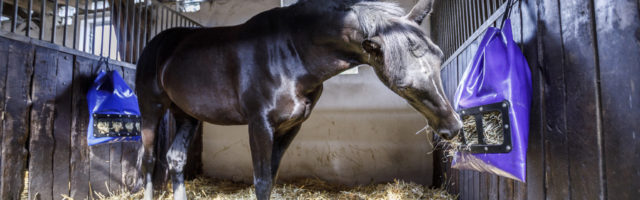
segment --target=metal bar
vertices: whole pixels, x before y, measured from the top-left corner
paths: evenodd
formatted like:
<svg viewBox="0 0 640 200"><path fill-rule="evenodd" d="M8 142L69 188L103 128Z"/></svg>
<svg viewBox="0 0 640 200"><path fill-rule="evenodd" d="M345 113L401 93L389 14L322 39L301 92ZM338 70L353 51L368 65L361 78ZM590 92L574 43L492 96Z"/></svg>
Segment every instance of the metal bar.
<svg viewBox="0 0 640 200"><path fill-rule="evenodd" d="M93 22L92 39L92 44L91 42L92 48L92 54L96 55L95 54L95 46L96 34L97 16L97 4L95 0L93 0L94 7L93 14Z"/></svg>
<svg viewBox="0 0 640 200"><path fill-rule="evenodd" d="M120 49L120 40L122 40L121 29L123 28L121 27L122 23L121 19L122 17L122 12L121 5L122 1L120 0L114 0L114 5L112 8L111 16L112 14L112 20L115 20L114 26L115 30L116 38L116 49L115 56L114 60L117 60L119 55ZM117 17L115 14L117 9ZM115 16L116 18L113 17Z"/></svg>
<svg viewBox="0 0 640 200"><path fill-rule="evenodd" d="M114 13L114 7L115 1L111 0L110 3L109 7L110 15L109 17L110 19L108 35L109 35L108 44L108 49L107 58L111 59L111 54L112 38L112 34L114 26L115 25L113 24L117 22L117 19L114 23L114 18L113 19Z"/></svg>
<svg viewBox="0 0 640 200"><path fill-rule="evenodd" d="M79 23L78 18L79 4L79 0L76 0L75 3L76 12L75 13L74 20L73 25L74 23L73 40L73 44L72 44L74 49L79 49L79 47L77 47L77 37L78 21Z"/></svg>
<svg viewBox="0 0 640 200"><path fill-rule="evenodd" d="M14 5L13 16L11 28L11 32L15 33L17 26L18 15L17 14L19 6L18 5L18 0L14 0L13 5Z"/></svg>
<svg viewBox="0 0 640 200"><path fill-rule="evenodd" d="M129 44L129 53L129 62L133 63L134 61L134 53L135 37L136 25L137 27L136 20L136 8L135 1L132 2L133 8L131 8L133 12L131 18L131 29L129 29L131 38L130 37Z"/></svg>
<svg viewBox="0 0 640 200"><path fill-rule="evenodd" d="M160 18L161 21L160 32L164 31L165 27L166 29L167 18L166 20L167 16L167 11L163 6L162 9L162 16Z"/></svg>
<svg viewBox="0 0 640 200"><path fill-rule="evenodd" d="M0 0L0 19L1 17L2 15L3 17L3 8L4 0ZM44 1L43 2L44 4Z"/></svg>
<svg viewBox="0 0 640 200"><path fill-rule="evenodd" d="M101 9L102 14L101 29L102 27L100 46L100 54L103 58L104 54L104 47L105 39L104 41L105 33L105 15L106 1L108 0L102 0L103 4L102 11ZM97 10L96 11L97 13Z"/></svg>
<svg viewBox="0 0 640 200"><path fill-rule="evenodd" d="M52 22L52 26L51 43L55 44L56 30L57 13L58 5L58 1L54 1L54 7L52 9L53 13Z"/></svg>
<svg viewBox="0 0 640 200"><path fill-rule="evenodd" d="M84 52L88 52L88 50L86 49L88 38L87 31L88 33L88 8L89 0L85 0L84 15L84 28L83 41L83 45L84 43L82 50Z"/></svg>
<svg viewBox="0 0 640 200"><path fill-rule="evenodd" d="M128 53L127 50L128 33L129 19L129 5L128 1L131 1L129 0L123 0L121 1L125 3L125 12L124 25L124 29L122 33L121 41L118 42L123 42L124 47L123 45L122 51L125 51L120 53L122 53L122 57L121 59L126 62Z"/></svg>
<svg viewBox="0 0 640 200"><path fill-rule="evenodd" d="M148 41L147 40L148 29L150 28L151 24L150 22L149 24L148 12L149 14L149 7L148 0L145 0L144 3L144 26L143 39L142 48L143 50Z"/></svg>
<svg viewBox="0 0 640 200"><path fill-rule="evenodd" d="M137 22L136 36L135 43L136 50L134 55L135 55L136 61L137 63L137 59L139 56L140 47L142 30L143 25L144 25L142 21L143 14L142 13L142 7L144 4L139 5L141 6L137 6L138 14L136 18Z"/></svg>
<svg viewBox="0 0 640 200"><path fill-rule="evenodd" d="M160 25L159 17L159 11L158 13L159 7L158 9L155 5L153 6L152 7L152 14L155 20L154 21L153 26L154 34L153 32L154 38L158 33L158 29Z"/></svg>
<svg viewBox="0 0 640 200"><path fill-rule="evenodd" d="M30 25L32 20L32 16L31 12L33 9L33 4L32 0L30 0L28 1L28 5L27 22L26 33L24 34L28 37L30 37Z"/></svg>
<svg viewBox="0 0 640 200"><path fill-rule="evenodd" d="M471 2L467 2L467 8L465 12L465 14L466 18L464 23L466 24L468 28L469 34L472 34L474 31L473 24L472 26L471 19L471 11L472 7Z"/></svg>
<svg viewBox="0 0 640 200"><path fill-rule="evenodd" d="M41 27L40 27L38 39L41 40L45 39L44 38L44 34L46 18L46 9L45 11L46 5L46 1L42 0L44 1L41 1ZM1 17L2 7L3 1L1 0L0 1L0 15Z"/></svg>
<svg viewBox="0 0 640 200"><path fill-rule="evenodd" d="M68 14L69 6L68 8L69 3L67 2L70 0L65 0L65 16L63 26L63 37L62 46L65 46L66 48L67 31L68 18Z"/></svg>

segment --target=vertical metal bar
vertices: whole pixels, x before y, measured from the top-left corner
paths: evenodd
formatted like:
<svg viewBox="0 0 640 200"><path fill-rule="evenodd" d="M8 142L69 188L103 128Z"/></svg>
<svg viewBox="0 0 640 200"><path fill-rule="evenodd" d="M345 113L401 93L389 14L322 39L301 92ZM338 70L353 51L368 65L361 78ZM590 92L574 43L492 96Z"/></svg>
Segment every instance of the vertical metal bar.
<svg viewBox="0 0 640 200"><path fill-rule="evenodd" d="M18 15L17 14L19 6L18 5L18 0L14 0L13 5L14 5L13 16L11 28L11 32L15 33L17 26L17 20Z"/></svg>
<svg viewBox="0 0 640 200"><path fill-rule="evenodd" d="M143 26L142 19L143 15L142 14L142 6L144 5L142 2L140 6L137 6L138 14L136 18L137 22L137 27L136 32L135 47L136 49L134 57L136 58L135 61L137 61L137 59L139 56L140 45L141 41L142 27Z"/></svg>
<svg viewBox="0 0 640 200"><path fill-rule="evenodd" d="M75 7L76 11L75 13L74 20L73 25L74 23L73 40L73 44L72 44L74 49L79 49L79 47L77 45L77 41L78 35L77 37L78 22L79 24L78 18L79 4L79 0L76 0L75 3Z"/></svg>
<svg viewBox="0 0 640 200"><path fill-rule="evenodd" d="M66 47L67 32L68 16L69 5L68 1L70 0L65 0L65 16L63 26L63 37L62 46L64 46Z"/></svg>
<svg viewBox="0 0 640 200"><path fill-rule="evenodd" d="M52 21L52 27L51 42L55 44L56 30L56 24L57 18L58 12L57 14L58 4L58 0L54 1L54 7L52 9L53 14Z"/></svg>
<svg viewBox="0 0 640 200"><path fill-rule="evenodd" d="M117 20L116 19L114 23L114 17L113 19L114 13L114 7L115 1L111 0L113 1L110 1L109 10L110 14L109 16L110 22L108 34L109 34L108 45L108 49L107 58L111 59L111 54L112 38L112 34L115 22L116 24L117 22Z"/></svg>
<svg viewBox="0 0 640 200"><path fill-rule="evenodd" d="M41 2L41 18L40 22L41 22L38 39L41 40L45 39L44 38L44 33L46 21L46 2L47 1L43 0ZM1 0L0 1L0 15L1 17L2 7L3 1Z"/></svg>
<svg viewBox="0 0 640 200"><path fill-rule="evenodd" d="M85 44L89 41L88 38L88 33L87 35L88 29L88 10L89 0L85 0L84 13L84 28L83 41L83 45L84 43L82 50L84 52L88 52L88 50L86 48L87 44Z"/></svg>
<svg viewBox="0 0 640 200"><path fill-rule="evenodd" d="M124 29L122 33L121 41L118 42L123 42L123 48L121 54L122 52L122 58L120 58L124 61L127 61L127 56L128 54L127 49L128 41L128 37L129 17L129 2L127 2L131 0L123 0L121 1L125 3L125 8Z"/></svg>
<svg viewBox="0 0 640 200"><path fill-rule="evenodd" d="M472 24L472 19L471 14L472 6L471 2L467 2L467 8L465 14L466 18L464 23L467 25L469 31L469 35L467 36L471 36L475 31Z"/></svg>
<svg viewBox="0 0 640 200"><path fill-rule="evenodd" d="M166 19L166 9L163 7L159 7L162 9L161 14L161 23L160 32L164 31L166 26L165 27Z"/></svg>
<svg viewBox="0 0 640 200"><path fill-rule="evenodd" d="M148 41L147 40L148 29L150 28L151 24L150 22L149 24L149 5L147 1L149 1L150 0L145 0L144 3L144 24L143 22L145 29L144 27L143 38L143 44L142 48L143 50Z"/></svg>
<svg viewBox="0 0 640 200"><path fill-rule="evenodd" d="M134 53L135 37L135 30L137 25L136 22L136 8L135 1L131 0L129 0L132 4L130 5L133 5L131 18L131 27L129 30L130 36L128 53L129 54L129 58L128 62L132 63L134 62L133 57Z"/></svg>
<svg viewBox="0 0 640 200"><path fill-rule="evenodd" d="M30 25L32 20L32 16L31 12L33 9L33 4L32 0L29 0L28 3L27 21L26 33L24 34L28 37L30 37Z"/></svg>
<svg viewBox="0 0 640 200"><path fill-rule="evenodd" d="M120 50L119 45L120 47L120 40L122 40L122 36L121 34L122 26L121 28L122 23L121 18L122 20L122 12L121 5L122 1L120 0L114 0L114 4L112 8L112 20L115 20L114 29L115 27L116 41L116 49L115 56L114 60L117 60ZM113 14L117 12L117 16ZM116 17L114 19L113 15L114 16Z"/></svg>
<svg viewBox="0 0 640 200"><path fill-rule="evenodd" d="M94 0L93 1L94 6L93 15L93 22L92 39L92 44L91 42L92 48L92 54L96 55L95 54L95 46L96 34L97 16L97 2Z"/></svg>
<svg viewBox="0 0 640 200"><path fill-rule="evenodd" d="M3 17L3 8L4 0L0 0L0 19L1 17L2 15ZM44 4L44 1L43 2Z"/></svg>
<svg viewBox="0 0 640 200"><path fill-rule="evenodd" d="M101 46L100 53L101 56L104 56L103 51L104 51L104 47L105 39L104 41L105 33L105 23L106 1L108 0L102 0L103 3L101 13L102 11L102 20L101 25L102 29L100 45Z"/></svg>
<svg viewBox="0 0 640 200"><path fill-rule="evenodd" d="M153 36L154 34L154 38L158 33L158 30L160 26L160 20L158 16L159 16L159 9L161 9L157 7L152 5L152 11L154 19L153 27L154 31Z"/></svg>

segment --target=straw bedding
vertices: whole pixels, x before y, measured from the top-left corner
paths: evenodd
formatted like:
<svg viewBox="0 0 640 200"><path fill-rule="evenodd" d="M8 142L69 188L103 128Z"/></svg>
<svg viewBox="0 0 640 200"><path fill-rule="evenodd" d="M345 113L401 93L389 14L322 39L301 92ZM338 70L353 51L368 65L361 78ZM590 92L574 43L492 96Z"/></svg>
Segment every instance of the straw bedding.
<svg viewBox="0 0 640 200"><path fill-rule="evenodd" d="M376 199L417 199L440 200L447 200L456 199L456 196L450 195L443 189L432 189L418 184L396 180L395 182L383 184L378 184L356 187L352 187L336 184L332 184L316 179L302 179L295 181L276 185L272 192L271 199L315 199L319 200L330 199ZM186 182L187 195L189 199L199 200L206 199L218 200L255 199L254 188L251 184L237 183L226 181L215 180L201 177L191 181ZM143 192L133 193L122 191L112 191L107 194L97 194L98 199L105 200L127 200L142 199ZM169 184L164 191L155 193L156 199L165 200L173 200ZM26 188L21 199L27 199ZM64 200L71 200L72 198L60 195Z"/></svg>

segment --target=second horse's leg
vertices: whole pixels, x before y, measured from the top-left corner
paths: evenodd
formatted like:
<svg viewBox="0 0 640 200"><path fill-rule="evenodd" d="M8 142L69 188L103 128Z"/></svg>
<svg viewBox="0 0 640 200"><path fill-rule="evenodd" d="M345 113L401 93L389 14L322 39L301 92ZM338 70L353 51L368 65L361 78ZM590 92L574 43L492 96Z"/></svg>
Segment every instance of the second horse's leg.
<svg viewBox="0 0 640 200"><path fill-rule="evenodd" d="M166 155L167 162L169 166L169 172L171 176L174 195L174 199L179 200L185 200L187 199L185 187L183 170L187 160L187 155L189 146L192 142L192 139L199 124L199 121L189 116L177 116L176 114L177 131L172 144Z"/></svg>

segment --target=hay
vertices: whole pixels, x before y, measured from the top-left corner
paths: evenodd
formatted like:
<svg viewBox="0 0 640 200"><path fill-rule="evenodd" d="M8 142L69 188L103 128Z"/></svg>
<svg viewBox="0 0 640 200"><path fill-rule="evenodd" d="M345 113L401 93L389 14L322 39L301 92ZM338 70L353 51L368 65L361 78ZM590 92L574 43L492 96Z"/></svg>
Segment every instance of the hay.
<svg viewBox="0 0 640 200"><path fill-rule="evenodd" d="M380 199L420 199L443 200L455 199L458 197L448 194L444 189L430 189L427 187L413 183L409 183L402 181L396 181L392 183L371 185L358 187L349 187L342 185L332 184L316 179L303 179L285 184L277 184L274 188L271 195L271 199ZM228 181L217 181L205 178L198 178L194 180L186 182L187 195L189 199L214 199L218 200L229 199L255 199L254 188L251 184L236 183ZM124 191L119 191L104 195L100 194L98 198L104 200L137 199L141 199L143 196L142 192L132 194ZM172 193L168 190L164 192L156 192L155 197L162 200L169 200L173 199Z"/></svg>
<svg viewBox="0 0 640 200"><path fill-rule="evenodd" d="M446 157L451 158L456 156L458 152L462 150L469 151L470 149L470 145L474 145L479 144L475 116L463 116L463 133L466 140L467 144L462 143L462 139L459 135L449 140L441 140L438 145L442 146L445 152ZM502 115L499 111L491 111L483 114L482 118L483 122L483 129L484 143L490 145L499 145L503 144L504 140L503 130Z"/></svg>
<svg viewBox="0 0 640 200"><path fill-rule="evenodd" d="M482 115L484 134L484 143L491 145L501 145L504 141L502 115L499 111L491 111L493 112L486 113Z"/></svg>

